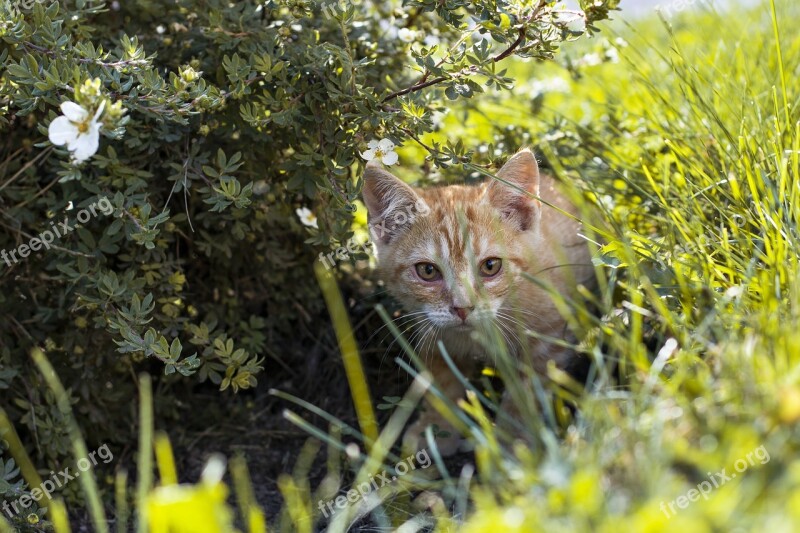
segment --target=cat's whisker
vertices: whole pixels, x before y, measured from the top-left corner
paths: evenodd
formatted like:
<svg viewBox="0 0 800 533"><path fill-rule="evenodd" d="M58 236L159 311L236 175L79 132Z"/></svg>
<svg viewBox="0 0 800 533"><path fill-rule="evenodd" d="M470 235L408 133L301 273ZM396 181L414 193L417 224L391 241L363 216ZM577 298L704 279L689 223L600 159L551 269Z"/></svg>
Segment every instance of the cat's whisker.
<svg viewBox="0 0 800 533"><path fill-rule="evenodd" d="M507 332L509 339L508 348L510 352L514 353L518 353L518 351L521 351L522 347L518 336L508 324L501 323L503 322L498 320L498 325L503 331Z"/></svg>
<svg viewBox="0 0 800 533"><path fill-rule="evenodd" d="M437 326L433 323L431 323L429 342L430 344L430 348L424 345L425 353L433 355L435 351L434 350L438 335L439 331ZM426 337L428 334L426 332Z"/></svg>
<svg viewBox="0 0 800 533"><path fill-rule="evenodd" d="M406 314L392 320L392 323L399 327L404 323L407 323L407 319L426 313L423 311L419 312ZM375 331L367 340L365 344L370 342L378 333L389 326L388 322L382 326Z"/></svg>
<svg viewBox="0 0 800 533"><path fill-rule="evenodd" d="M392 321L398 329L410 323L412 318L417 318L421 315L427 314L424 312L417 312L404 315ZM367 341L367 343L376 335L381 331L389 326L389 324L385 324L374 332ZM379 344L383 342L387 335L383 335L385 336L380 339Z"/></svg>
<svg viewBox="0 0 800 533"><path fill-rule="evenodd" d="M493 342L495 339L491 337L491 335L495 335L495 334L499 333L503 338L507 345L509 341L500 321L495 321L491 323L492 331L487 330L487 335L490 335L490 338Z"/></svg>
<svg viewBox="0 0 800 533"><path fill-rule="evenodd" d="M497 322L505 327L514 340L521 352L523 349L523 345L520 339L520 333L525 331L527 328L526 324L517 318L498 312L497 315Z"/></svg>
<svg viewBox="0 0 800 533"><path fill-rule="evenodd" d="M439 328L432 322L430 330L426 334L426 338L421 345L422 350L424 355L429 359L434 357L437 355L436 344L439 334ZM428 364L427 360L425 364Z"/></svg>
<svg viewBox="0 0 800 533"><path fill-rule="evenodd" d="M591 263L565 263L563 264L553 265L540 270L534 273L530 274L533 277L541 273L546 272L560 268L565 268L567 267L572 268L576 267L589 268L589 267L593 268L595 266ZM583 242L578 244L584 244Z"/></svg>
<svg viewBox="0 0 800 533"><path fill-rule="evenodd" d="M522 318L510 314L497 311L496 315L498 316L511 321L515 324L524 328L528 327L527 326Z"/></svg>
<svg viewBox="0 0 800 533"><path fill-rule="evenodd" d="M505 324L502 320L498 320L493 324L497 326L497 329L501 334L506 342L507 348L510 351L514 350L514 346L516 337L511 330L509 326Z"/></svg>
<svg viewBox="0 0 800 533"><path fill-rule="evenodd" d="M430 325L423 322L424 325L421 325L408 340L408 343L416 353L418 351L417 349L419 340L424 339L424 335L430 327ZM418 342L415 344L415 340Z"/></svg>
<svg viewBox="0 0 800 533"><path fill-rule="evenodd" d="M408 343L416 353L419 353L414 343L417 338L417 345L420 339L424 337L425 333L432 327L432 323L426 315L423 319L415 323L414 327L418 328L417 329L408 341ZM401 368L398 365L397 371L399 377ZM405 351L401 352L401 357L406 356Z"/></svg>
<svg viewBox="0 0 800 533"><path fill-rule="evenodd" d="M432 322L429 329L426 332L421 344L423 349L422 354L424 364L429 367L431 359L436 356L434 349L438 336L439 328ZM429 343L430 347L426 344Z"/></svg>
<svg viewBox="0 0 800 533"><path fill-rule="evenodd" d="M421 348L429 333L433 327L433 323L428 323L424 329L420 329L420 335L417 336L416 342L413 346L414 352L418 355L423 355Z"/></svg>
<svg viewBox="0 0 800 533"><path fill-rule="evenodd" d="M400 336L405 336L406 332L419 326L429 320L426 316L418 317L420 316L415 316L412 320L405 322L404 329L400 332ZM380 372L383 362L391 349L398 341L400 337L396 337L389 345L384 352L381 357L379 365L379 372Z"/></svg>
<svg viewBox="0 0 800 533"><path fill-rule="evenodd" d="M517 308L501 308L496 313L503 313L507 315L513 316L516 314L521 315L525 315L535 320L539 320L545 317L540 313L529 310ZM519 318L525 318L520 316Z"/></svg>
<svg viewBox="0 0 800 533"><path fill-rule="evenodd" d="M400 331L400 337L404 337L406 333L412 330L425 323L425 321L429 319L425 316L417 316L407 321L402 325L402 329ZM399 337L395 337L394 341L390 345L389 347L399 340ZM393 334L391 331L386 335Z"/></svg>
<svg viewBox="0 0 800 533"><path fill-rule="evenodd" d="M403 323L403 328L400 332L400 337L405 337L406 333L419 327L425 323L428 319L428 318L426 313L419 313L414 316L408 320ZM389 347L399 340L399 337L396 337ZM392 332L388 333L392 335Z"/></svg>

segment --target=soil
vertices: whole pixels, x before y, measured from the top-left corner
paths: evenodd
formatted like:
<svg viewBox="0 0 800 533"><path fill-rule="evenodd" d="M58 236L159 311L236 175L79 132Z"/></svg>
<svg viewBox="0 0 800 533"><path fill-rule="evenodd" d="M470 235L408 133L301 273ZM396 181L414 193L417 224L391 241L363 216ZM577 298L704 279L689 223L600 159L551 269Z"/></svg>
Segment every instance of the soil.
<svg viewBox="0 0 800 533"><path fill-rule="evenodd" d="M352 426L358 426L347 380L331 323L320 319L315 342L271 348L275 353L288 354L283 366L267 358L257 388L235 394L221 393L211 386L197 386L188 397L183 397L185 418L179 423L160 421L156 411L156 429L166 431L172 444L181 482L192 483L197 481L208 458L215 453L230 458L241 454L247 462L256 498L266 515L272 531L281 530L278 526L284 500L277 486L280 474L291 473L305 444L316 439L287 420L283 412L289 409L327 433L328 427L323 419L270 393L273 388L307 401ZM401 352L374 309L374 300L369 297L361 300L349 300L351 314L374 405L383 404L383 397L402 397L410 384L410 377L394 362ZM326 474L327 446L322 442L308 472L311 489L315 488ZM88 515L71 515L73 532L92 532ZM115 463L134 473L134 443ZM465 463L472 460L472 454L460 454L447 464L457 473ZM377 531L375 524L365 523L350 531ZM380 424L388 418L390 411L377 409ZM308 340L309 335L297 335Z"/></svg>

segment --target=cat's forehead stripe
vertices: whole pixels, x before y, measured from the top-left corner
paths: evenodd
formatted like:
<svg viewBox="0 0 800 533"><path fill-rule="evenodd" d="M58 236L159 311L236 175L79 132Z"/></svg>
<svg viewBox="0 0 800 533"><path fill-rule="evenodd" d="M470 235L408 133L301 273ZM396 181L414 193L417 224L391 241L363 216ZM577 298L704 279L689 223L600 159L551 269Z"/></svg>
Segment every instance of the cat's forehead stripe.
<svg viewBox="0 0 800 533"><path fill-rule="evenodd" d="M464 240L464 233L458 220L453 216L449 216L447 222L443 229L443 247L448 251L448 255L451 264L458 268L462 267L465 258L466 248Z"/></svg>
<svg viewBox="0 0 800 533"><path fill-rule="evenodd" d="M489 245L487 237L484 235L482 235L479 241L479 246L477 252L478 257L481 258L485 257L488 251Z"/></svg>
<svg viewBox="0 0 800 533"><path fill-rule="evenodd" d="M446 236L443 239L444 234L441 235L439 242L439 258L442 263L449 264L451 255Z"/></svg>
<svg viewBox="0 0 800 533"><path fill-rule="evenodd" d="M432 240L428 240L425 244L427 257L434 258L435 258L437 253L436 248L436 243Z"/></svg>

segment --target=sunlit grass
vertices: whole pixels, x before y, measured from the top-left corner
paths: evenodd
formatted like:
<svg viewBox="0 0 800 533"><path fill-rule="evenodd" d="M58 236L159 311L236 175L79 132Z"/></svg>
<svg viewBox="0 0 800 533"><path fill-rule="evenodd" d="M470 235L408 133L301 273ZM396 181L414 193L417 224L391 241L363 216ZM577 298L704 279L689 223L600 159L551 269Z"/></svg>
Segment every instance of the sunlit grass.
<svg viewBox="0 0 800 533"><path fill-rule="evenodd" d="M564 181L586 191L605 208L604 246L596 260L603 271L602 322L585 319L578 325L591 334L581 348L601 365L593 389L579 399L578 416L568 424L529 422L527 428L537 446L515 446L484 416L492 403L475 390L463 408L473 416L449 415L467 425L464 432L476 443L476 475L468 496L476 510L464 527L470 531L616 530L621 519L633 531L751 529L793 530L800 517L789 502L800 503L797 423L800 418L800 335L798 331L798 243L800 144L796 73L800 67L800 41L789 26L800 14L796 5L766 2L749 14L687 10L668 25L651 19L634 28L617 27L619 48L620 62L566 70L539 64L518 64L511 72L519 80L557 75L569 80L570 92L547 94L533 119L529 99L476 100L466 109L454 108L439 135L472 131L477 144L515 137L507 128L531 132L530 140ZM676 500L725 467L730 473L735 463L761 445L770 455L701 499L678 507ZM621 381L610 380L603 366L618 361ZM443 498L451 504L457 500L445 476ZM422 158L424 149L410 144L403 155ZM544 402L538 416L544 420L555 417ZM603 48L598 42L573 56Z"/></svg>
<svg viewBox="0 0 800 533"><path fill-rule="evenodd" d="M798 331L798 169L800 142L796 111L797 83L788 73L800 68L800 41L783 25L798 16L798 8L785 2L775 9L767 2L750 17L705 12L686 12L668 25L654 19L634 28L617 28L624 41L612 41L621 61L567 70L541 64L518 64L511 73L519 80L557 75L569 80L570 92L545 94L533 118L529 99L473 100L468 108L454 108L438 137L473 131L476 145L505 137L509 128L531 132L528 143L537 146L561 180L599 202L604 214L596 232L605 245L595 259L601 273L600 320L588 313L577 313L571 325L589 334L580 348L598 363L592 389L583 395L570 394L568 384L555 394L579 403L577 417L564 416L536 381L537 402L526 395L502 349L495 354L499 369L525 415L524 445L491 423L499 408L482 390L466 382L470 397L457 408L441 397L433 405L475 443L475 470L451 473L439 462L437 494L448 514L419 510L387 495L384 509L394 509L394 528L435 521L441 529L458 526L468 531L617 531L621 520L632 531L708 531L730 527L792 531L800 516L788 502L800 503L797 423L800 418L800 335ZM732 472L735 464L759 447L770 454L698 501L677 500L723 469ZM411 363L397 362L413 375L424 367L402 338L399 343ZM425 156L424 148L411 144L402 153L409 158ZM573 54L572 59L610 46L597 43ZM432 487L412 484L403 487L415 494ZM487 350L502 343L487 338ZM611 379L614 364L619 367L619 379ZM468 171L487 173L473 165Z"/></svg>

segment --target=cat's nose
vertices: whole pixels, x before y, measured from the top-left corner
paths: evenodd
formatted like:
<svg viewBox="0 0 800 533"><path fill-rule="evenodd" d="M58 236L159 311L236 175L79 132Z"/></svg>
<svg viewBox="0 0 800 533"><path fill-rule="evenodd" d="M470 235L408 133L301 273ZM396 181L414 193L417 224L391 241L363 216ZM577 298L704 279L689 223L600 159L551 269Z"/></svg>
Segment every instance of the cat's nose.
<svg viewBox="0 0 800 533"><path fill-rule="evenodd" d="M452 307L451 312L459 317L462 321L466 321L466 319L469 314L475 307Z"/></svg>

